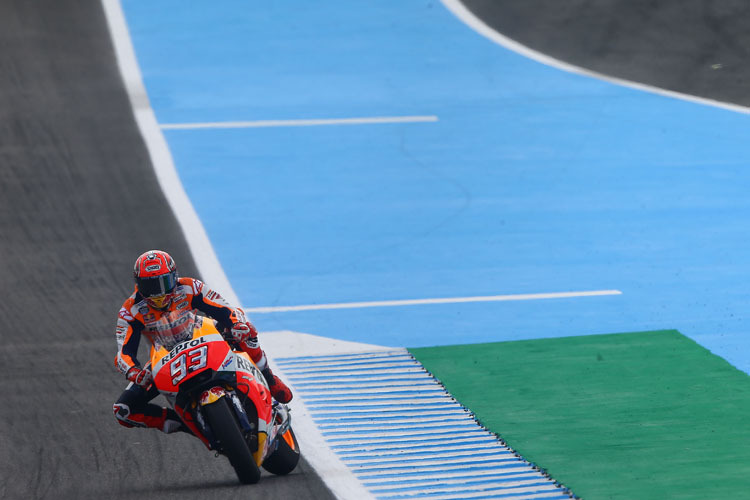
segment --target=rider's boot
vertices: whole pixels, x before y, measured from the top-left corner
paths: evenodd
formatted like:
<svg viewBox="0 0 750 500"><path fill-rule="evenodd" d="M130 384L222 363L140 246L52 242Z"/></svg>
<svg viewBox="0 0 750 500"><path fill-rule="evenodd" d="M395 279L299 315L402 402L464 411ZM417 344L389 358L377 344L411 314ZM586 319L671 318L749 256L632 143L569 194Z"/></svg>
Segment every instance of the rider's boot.
<svg viewBox="0 0 750 500"><path fill-rule="evenodd" d="M289 403L292 399L293 396L291 390L272 372L270 368L266 366L262 373L267 381L273 397L281 403Z"/></svg>
<svg viewBox="0 0 750 500"><path fill-rule="evenodd" d="M165 408L165 412L164 419L162 426L160 430L165 433L169 434L177 432L183 432L193 435L192 431L184 424L178 415L175 411L169 408Z"/></svg>

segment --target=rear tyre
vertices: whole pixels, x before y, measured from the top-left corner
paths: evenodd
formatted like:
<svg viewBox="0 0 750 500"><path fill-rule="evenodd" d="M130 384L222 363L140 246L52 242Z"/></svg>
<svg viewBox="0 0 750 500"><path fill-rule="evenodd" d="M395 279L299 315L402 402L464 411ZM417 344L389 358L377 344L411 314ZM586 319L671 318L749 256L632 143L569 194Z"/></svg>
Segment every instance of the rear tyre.
<svg viewBox="0 0 750 500"><path fill-rule="evenodd" d="M262 467L269 472L278 475L284 475L289 473L295 469L300 459L300 451L299 446L293 431L290 427L285 435L293 444L291 447L284 436L277 436L277 449L263 462Z"/></svg>
<svg viewBox="0 0 750 500"><path fill-rule="evenodd" d="M245 484L254 484L258 482L261 474L242 432L234 412L226 398L222 397L217 401L202 408L204 415L211 430L218 441L222 452L228 458L240 481Z"/></svg>

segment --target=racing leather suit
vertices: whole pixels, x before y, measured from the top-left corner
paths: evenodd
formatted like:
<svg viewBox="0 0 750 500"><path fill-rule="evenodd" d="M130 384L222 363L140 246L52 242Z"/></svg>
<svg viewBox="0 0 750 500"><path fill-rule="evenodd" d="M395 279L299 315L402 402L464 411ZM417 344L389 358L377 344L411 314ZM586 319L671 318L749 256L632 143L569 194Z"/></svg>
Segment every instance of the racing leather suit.
<svg viewBox="0 0 750 500"><path fill-rule="evenodd" d="M155 327L161 315L184 309L197 309L218 322L217 327L220 332L228 331L236 323L247 323L251 329L251 337L240 345L241 349L248 353L260 370L269 373L265 354L258 344L257 332L248 321L241 308L233 308L216 292L210 289L202 282L194 278L180 277L174 291L174 295L168 308L164 310L153 308L137 290L126 299L119 312L116 329L116 336L118 348L115 358L115 364L118 370L125 374L133 367L141 367L137 355L141 337L145 336L153 347L154 342ZM154 385L147 390L131 382L113 407L116 419L122 425L128 427L146 427L157 428L165 432L184 429L179 418L174 410L148 403L159 394Z"/></svg>

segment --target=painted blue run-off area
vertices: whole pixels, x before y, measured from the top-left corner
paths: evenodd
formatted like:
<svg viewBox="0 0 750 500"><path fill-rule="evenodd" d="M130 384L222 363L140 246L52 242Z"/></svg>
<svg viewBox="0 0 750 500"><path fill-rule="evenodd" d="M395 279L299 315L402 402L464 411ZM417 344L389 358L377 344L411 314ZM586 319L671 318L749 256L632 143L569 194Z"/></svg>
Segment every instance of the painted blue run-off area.
<svg viewBox="0 0 750 500"><path fill-rule="evenodd" d="M148 93L160 123L425 115L437 115L440 121L428 123L254 129L165 131L178 171L238 295L247 307L609 289L622 290L621 296L518 302L479 303L256 314L252 319L263 330L286 329L349 340L395 346L418 346L676 328L748 372L749 235L744 222L749 219L750 153L745 145L750 116L646 93L571 74L533 62L480 37L435 1L223 3L148 2L122 1Z"/></svg>
<svg viewBox="0 0 750 500"><path fill-rule="evenodd" d="M378 351L326 356L313 356L277 359L276 363L304 401L309 414L336 455L378 500L394 500L410 498L429 498L435 500L478 498L544 498L569 499L572 495L478 424L470 412L454 400L436 380L404 349L392 351ZM348 375L354 371L366 371L367 378L354 379ZM393 382L395 372L399 374L399 382Z"/></svg>

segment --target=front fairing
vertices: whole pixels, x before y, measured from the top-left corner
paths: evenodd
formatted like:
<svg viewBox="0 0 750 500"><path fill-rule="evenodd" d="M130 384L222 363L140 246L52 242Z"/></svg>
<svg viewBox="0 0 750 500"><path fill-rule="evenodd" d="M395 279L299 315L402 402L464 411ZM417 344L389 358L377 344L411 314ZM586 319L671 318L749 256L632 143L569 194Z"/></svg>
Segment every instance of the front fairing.
<svg viewBox="0 0 750 500"><path fill-rule="evenodd" d="M169 351L163 346L154 346L151 355L151 363L154 382L158 390L166 395L176 395L181 385L207 370L220 371L222 365L229 356L231 349L222 336L215 327L212 321L205 320L197 323L188 339L176 344Z"/></svg>
<svg viewBox="0 0 750 500"><path fill-rule="evenodd" d="M201 392L213 386L224 388L231 397L233 406L240 412L245 412L257 426L253 430L258 439L258 449L253 453L258 466L274 448L274 441L277 436L279 425L276 421L271 394L264 376L246 353L232 350L211 320L196 321L190 338L175 345L169 350L162 346L154 346L150 355L155 386L173 406L179 406L194 414L196 420L201 420L200 401Z"/></svg>

